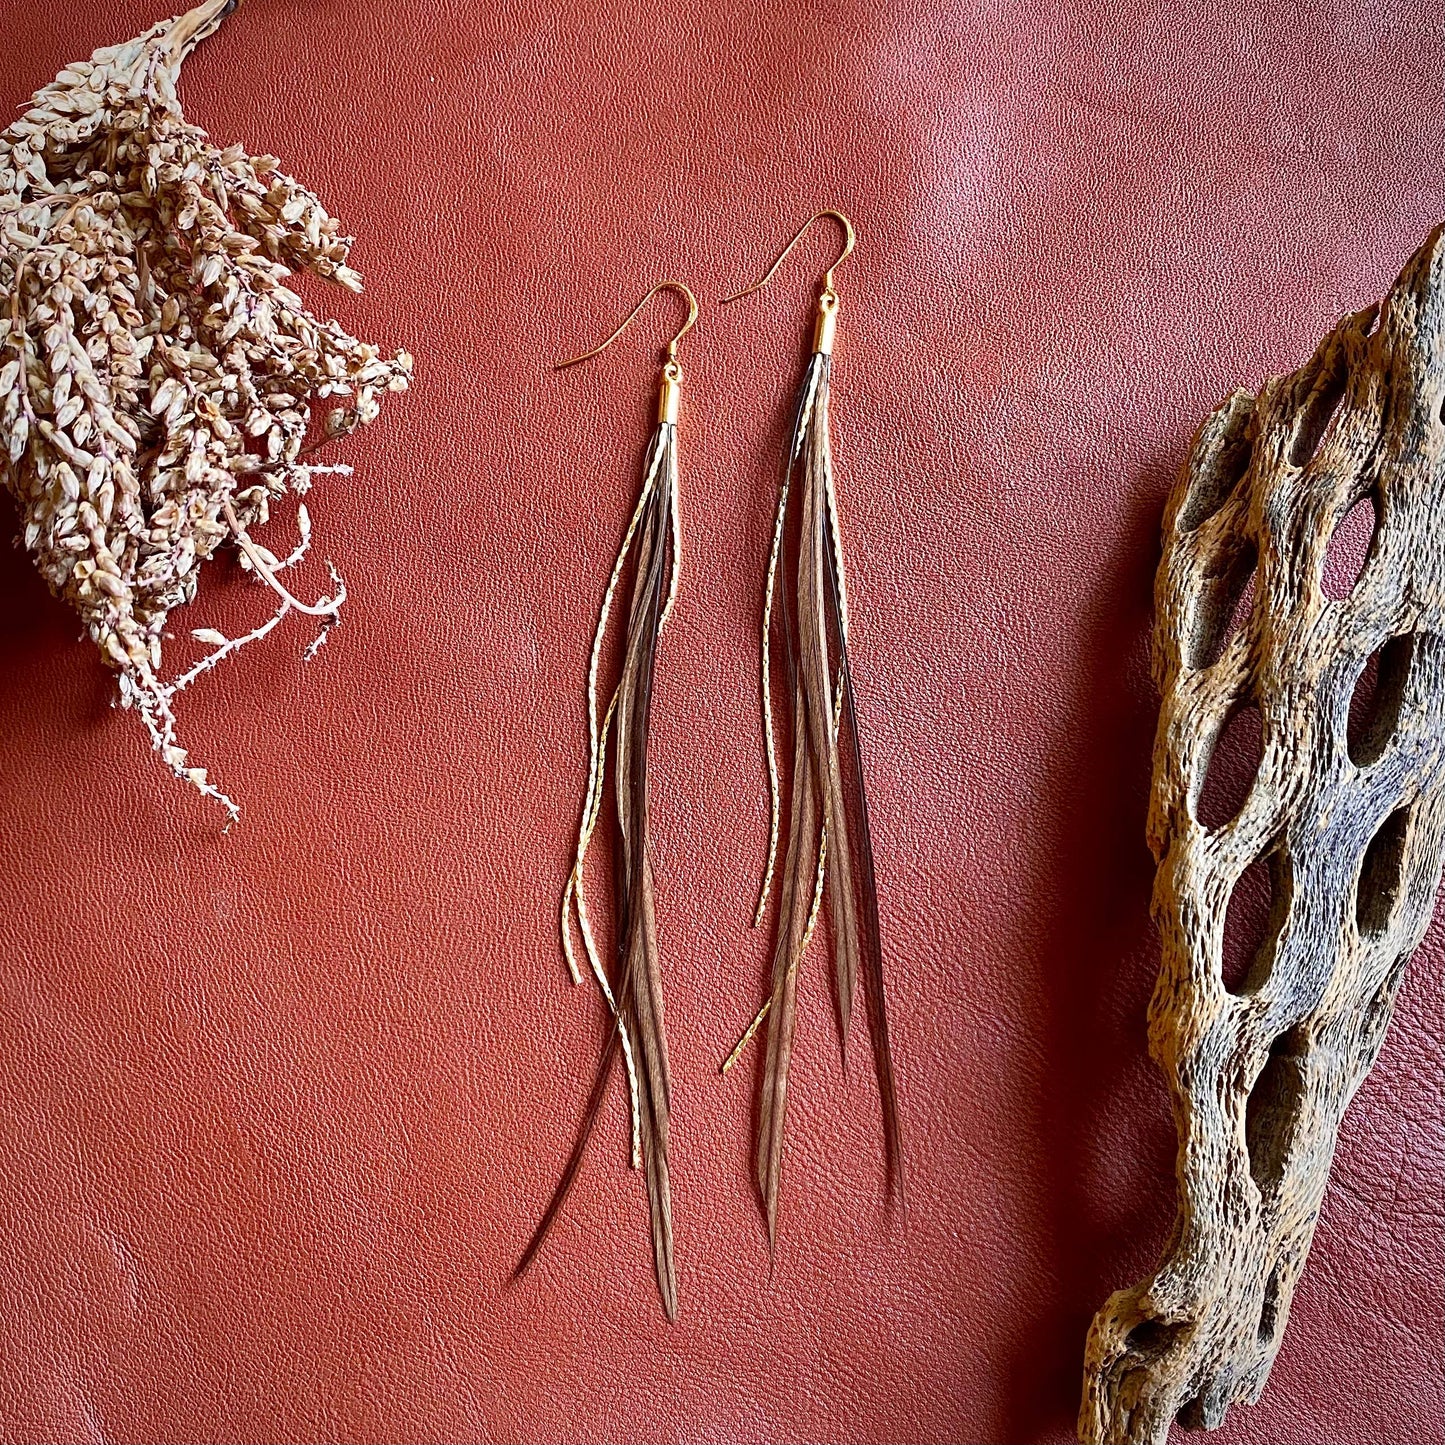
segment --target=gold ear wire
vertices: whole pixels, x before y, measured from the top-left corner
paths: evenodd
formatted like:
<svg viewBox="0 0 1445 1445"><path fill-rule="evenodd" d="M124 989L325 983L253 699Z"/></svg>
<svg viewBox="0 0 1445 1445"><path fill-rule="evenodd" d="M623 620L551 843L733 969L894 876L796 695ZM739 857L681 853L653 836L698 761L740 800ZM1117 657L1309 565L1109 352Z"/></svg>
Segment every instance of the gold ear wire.
<svg viewBox="0 0 1445 1445"><path fill-rule="evenodd" d="M565 369L600 354L619 338L628 325L635 319L651 298L660 292L669 289L677 292L687 301L689 308L688 317L680 329L667 345L666 354L669 362L675 361L677 348L680 341L697 323L699 312L697 300L687 286L680 282L672 280L666 280L658 283L648 290L633 309L607 338L599 345L585 353L554 364L554 370Z"/></svg>
<svg viewBox="0 0 1445 1445"><path fill-rule="evenodd" d="M762 289L769 283L787 257L815 222L826 217L837 220L843 229L846 243L841 253L825 272L823 286L825 293L834 293L834 272L849 256L854 249L856 241L855 233L850 221L842 212L835 210L820 210L809 218L784 248L760 280L739 292L724 299L723 305Z"/></svg>

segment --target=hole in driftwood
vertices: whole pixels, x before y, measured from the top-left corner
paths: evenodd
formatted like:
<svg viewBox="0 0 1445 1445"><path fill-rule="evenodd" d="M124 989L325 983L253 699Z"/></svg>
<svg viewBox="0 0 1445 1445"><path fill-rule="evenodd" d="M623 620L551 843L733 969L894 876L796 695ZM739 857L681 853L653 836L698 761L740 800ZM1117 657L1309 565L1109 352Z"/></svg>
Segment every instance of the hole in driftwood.
<svg viewBox="0 0 1445 1445"><path fill-rule="evenodd" d="M1280 937L1289 914L1293 896L1293 877L1289 856L1279 839L1268 853L1256 859L1236 881L1226 909L1221 960L1222 982L1231 995L1247 996L1257 993L1268 979Z"/></svg>
<svg viewBox="0 0 1445 1445"><path fill-rule="evenodd" d="M1369 658L1357 681L1351 700L1347 728L1347 745L1349 756L1356 765L1363 767L1378 761L1398 727L1401 709L1416 650L1414 634L1404 634L1392 638Z"/></svg>
<svg viewBox="0 0 1445 1445"><path fill-rule="evenodd" d="M1263 759L1263 727L1259 708L1248 702L1232 714L1216 738L1207 763L1204 779L1195 807L1195 816L1202 825L1212 830L1220 828L1235 818L1246 802Z"/></svg>
<svg viewBox="0 0 1445 1445"><path fill-rule="evenodd" d="M1258 1330L1258 1337L1261 1344L1267 1344L1273 1340L1278 1322L1280 1287L1280 1268L1277 1264L1269 1275L1264 1288L1260 1320Z"/></svg>
<svg viewBox="0 0 1445 1445"><path fill-rule="evenodd" d="M1205 1430L1203 1400L1201 1396L1195 1396L1184 1404L1176 1414L1176 1422L1182 1430L1191 1431Z"/></svg>
<svg viewBox="0 0 1445 1445"><path fill-rule="evenodd" d="M1411 808L1407 806L1396 810L1384 821L1367 848L1361 866L1356 903L1357 926L1362 937L1378 936L1386 931L1399 893Z"/></svg>
<svg viewBox="0 0 1445 1445"><path fill-rule="evenodd" d="M1125 1342L1126 1348L1138 1354L1157 1358L1166 1351L1185 1327L1182 1321L1168 1322L1150 1318L1142 1321L1129 1332Z"/></svg>
<svg viewBox="0 0 1445 1445"><path fill-rule="evenodd" d="M1376 495L1372 491L1352 505L1336 527L1326 549L1321 585L1326 595L1337 602L1350 596L1367 563L1379 525L1379 509Z"/></svg>
<svg viewBox="0 0 1445 1445"><path fill-rule="evenodd" d="M1304 1097L1304 1072L1302 1055L1307 1041L1302 1028L1296 1027L1277 1037L1249 1096L1246 1107L1246 1142L1252 1176L1263 1199L1270 1199L1282 1180Z"/></svg>
<svg viewBox="0 0 1445 1445"><path fill-rule="evenodd" d="M1229 498L1247 471L1252 457L1252 441L1241 427L1241 433L1221 448L1209 470L1198 477L1186 500L1179 517L1178 526L1181 532L1193 531L1220 509Z"/></svg>
<svg viewBox="0 0 1445 1445"><path fill-rule="evenodd" d="M1176 1414L1176 1422L1182 1430L1193 1432L1215 1430L1221 1425L1233 1397L1234 1371L1226 1367L1223 1373L1214 1374L1207 1389L1189 1399Z"/></svg>
<svg viewBox="0 0 1445 1445"><path fill-rule="evenodd" d="M1291 449L1291 463L1302 468L1312 459L1344 394L1348 379L1348 373L1341 350L1337 349L1329 361L1329 370L1317 380L1304 405Z"/></svg>
<svg viewBox="0 0 1445 1445"><path fill-rule="evenodd" d="M1257 562L1256 550L1252 544L1245 544L1216 571L1208 571L1201 580L1192 611L1192 626L1186 665L1194 668L1209 667L1219 660L1230 638L1243 627L1252 610Z"/></svg>

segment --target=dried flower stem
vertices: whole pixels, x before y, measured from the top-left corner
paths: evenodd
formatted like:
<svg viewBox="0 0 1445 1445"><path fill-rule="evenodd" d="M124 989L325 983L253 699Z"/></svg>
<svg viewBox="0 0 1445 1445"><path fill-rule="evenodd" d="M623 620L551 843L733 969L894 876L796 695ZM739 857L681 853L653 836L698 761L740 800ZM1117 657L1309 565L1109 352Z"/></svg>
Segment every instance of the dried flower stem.
<svg viewBox="0 0 1445 1445"><path fill-rule="evenodd" d="M235 817L236 809L176 743L172 698L219 656L168 685L161 681L162 641L169 613L194 598L200 566L227 539L282 601L276 617L219 654L265 635L292 609L325 619L308 655L325 639L346 594L338 577L333 596L312 607L299 602L275 577L282 566L251 537L278 496L306 490L316 469L301 461L315 401L328 401L325 435L335 437L375 418L383 396L407 387L412 360L404 351L391 358L309 313L284 281L301 269L359 291L360 276L346 264L350 243L311 192L280 172L277 159L216 146L181 114L175 83L185 57L233 8L229 0L209 0L126 44L106 47L63 70L0 137L0 475L21 510L25 545L51 589L74 606L106 662L120 674L121 702L140 714L164 763Z"/></svg>

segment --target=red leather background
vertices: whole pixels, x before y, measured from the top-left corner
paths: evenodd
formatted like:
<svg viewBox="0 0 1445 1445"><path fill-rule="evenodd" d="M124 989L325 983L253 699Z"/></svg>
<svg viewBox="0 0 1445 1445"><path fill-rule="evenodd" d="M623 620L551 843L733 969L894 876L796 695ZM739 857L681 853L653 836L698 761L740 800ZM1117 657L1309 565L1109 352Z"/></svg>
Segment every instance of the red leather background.
<svg viewBox="0 0 1445 1445"><path fill-rule="evenodd" d="M319 540L352 587L344 624L312 665L294 621L194 690L184 739L246 809L238 828L163 776L75 623L16 552L0 568L0 1421L4 1441L936 1440L1050 1442L1071 1439L1085 1325L1107 1293L1155 1263L1172 1215L1172 1122L1143 1043L1155 962L1143 826L1155 708L1145 663L1160 504L1202 414L1231 387L1298 364L1338 314L1376 299L1443 208L1442 32L1430 3L988 5L932 0L690 5L249 0L186 68L187 113L219 139L275 152L356 232L364 297L310 290L355 333L415 352L417 385L334 455L357 468L312 493ZM866 1067L842 1081L822 971L805 976L779 1252L771 1275L751 1182L752 1064L721 1081L714 1069L762 995L766 942L747 927L766 832L755 636L780 437L826 233L761 297L705 316L684 347L684 592L663 644L656 704L654 805L674 1084L674 1191L683 1321L666 1328L652 1292L642 1187L623 1165L624 1101L615 1088L592 1159L540 1267L515 1289L503 1283L567 1152L602 1028L595 994L567 986L553 924L585 775L582 679L599 594L634 493L670 301L603 360L558 376L545 363L599 338L654 278L681 276L708 302L747 281L818 205L848 209L861 241L846 268L833 408L912 1192L907 1238L883 1215L876 1099ZM1384 1054L1349 1115L1309 1269L1265 1400L1220 1431L1223 1442L1422 1442L1442 1439L1442 933L1437 925L1411 969ZM156 0L0 0L0 102L16 106L63 65L160 17ZM268 602L226 561L176 628L260 621Z"/></svg>

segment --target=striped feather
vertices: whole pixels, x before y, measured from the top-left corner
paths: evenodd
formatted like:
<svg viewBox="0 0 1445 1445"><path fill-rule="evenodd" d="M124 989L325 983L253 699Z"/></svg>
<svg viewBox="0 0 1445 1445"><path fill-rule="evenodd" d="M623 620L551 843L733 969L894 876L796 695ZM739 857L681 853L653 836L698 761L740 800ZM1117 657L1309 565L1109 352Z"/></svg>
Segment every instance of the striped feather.
<svg viewBox="0 0 1445 1445"><path fill-rule="evenodd" d="M655 1273L666 1318L676 1320L677 1303L668 1160L670 1090L650 837L647 754L658 638L676 595L678 574L677 523L678 460L675 423L663 422L656 429L645 460L642 493L608 585L589 671L589 776L577 853L563 898L564 952L576 978L570 939L573 909L587 957L613 1018L574 1145L557 1186L512 1276L517 1279L532 1263L549 1234L576 1179L619 1051L627 1062L633 1115L634 1161L643 1165L650 1213ZM586 913L582 868L604 799L608 735L614 748L613 788L618 844L612 896L617 948L614 978L604 972ZM635 563L618 683L601 726L597 725L596 674L609 612L630 549Z"/></svg>

